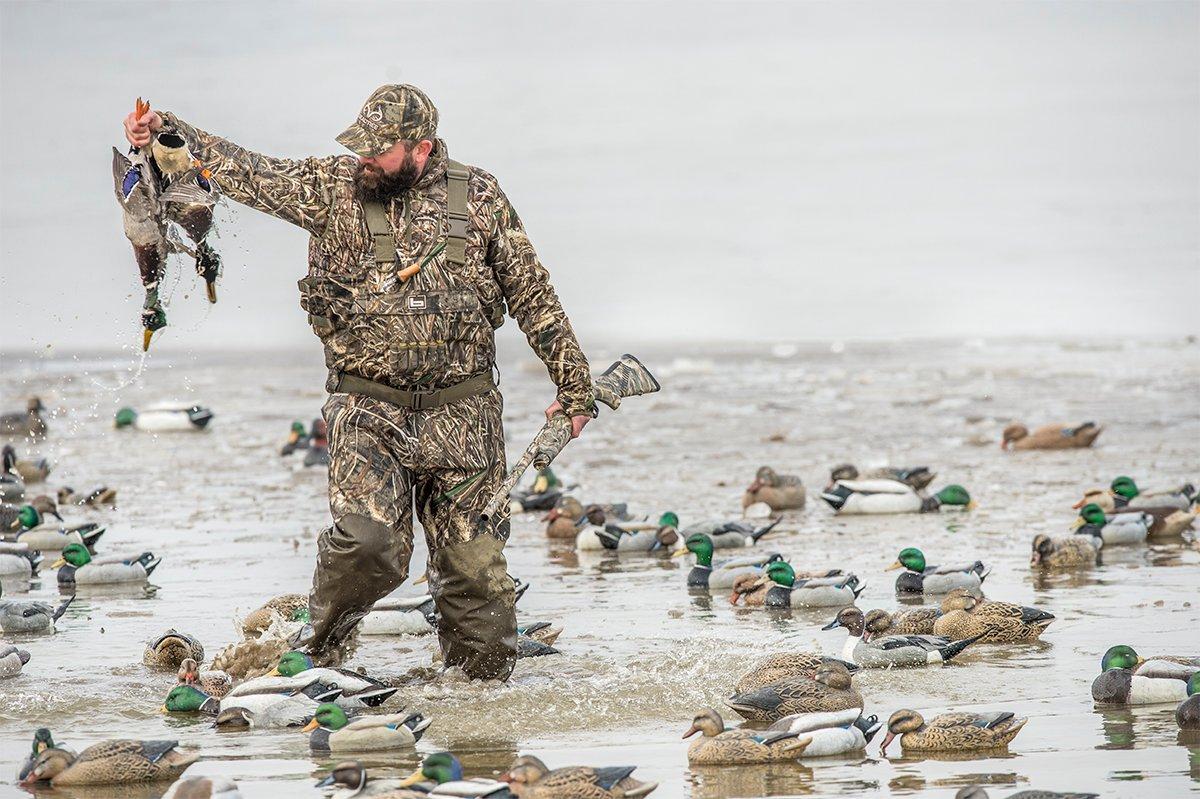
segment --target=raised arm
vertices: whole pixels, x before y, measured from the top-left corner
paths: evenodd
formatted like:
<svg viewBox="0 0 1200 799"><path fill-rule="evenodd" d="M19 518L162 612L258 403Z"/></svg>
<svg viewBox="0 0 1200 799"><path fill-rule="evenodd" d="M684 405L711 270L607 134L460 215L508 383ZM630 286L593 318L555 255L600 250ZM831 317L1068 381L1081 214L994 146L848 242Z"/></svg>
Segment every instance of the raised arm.
<svg viewBox="0 0 1200 799"><path fill-rule="evenodd" d="M546 366L550 377L557 387L558 402L569 417L593 415L595 405L589 366L550 280L549 272L542 266L514 208L501 190L497 189L496 206L496 225L488 247L488 261L502 289L510 311L533 349Z"/></svg>

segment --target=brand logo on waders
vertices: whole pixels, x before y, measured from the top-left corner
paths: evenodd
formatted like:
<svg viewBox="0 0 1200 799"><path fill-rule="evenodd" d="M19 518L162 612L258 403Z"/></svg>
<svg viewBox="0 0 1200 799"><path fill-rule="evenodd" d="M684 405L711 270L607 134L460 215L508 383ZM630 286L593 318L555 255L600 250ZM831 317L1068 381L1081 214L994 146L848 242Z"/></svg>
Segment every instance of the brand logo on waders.
<svg viewBox="0 0 1200 799"><path fill-rule="evenodd" d="M417 295L409 298L408 303L409 310L422 310L426 308L426 299L425 295Z"/></svg>

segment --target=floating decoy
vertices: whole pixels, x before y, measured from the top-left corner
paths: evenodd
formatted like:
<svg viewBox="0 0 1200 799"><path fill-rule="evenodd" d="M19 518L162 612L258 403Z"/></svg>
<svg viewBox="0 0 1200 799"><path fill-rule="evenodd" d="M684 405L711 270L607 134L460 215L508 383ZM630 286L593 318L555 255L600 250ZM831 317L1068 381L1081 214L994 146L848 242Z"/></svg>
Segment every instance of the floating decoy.
<svg viewBox="0 0 1200 799"><path fill-rule="evenodd" d="M870 480L886 480L900 482L908 485L918 492L925 490L937 475L925 466L902 468L884 467L868 470L862 473L852 464L840 464L831 470L828 489L841 481Z"/></svg>
<svg viewBox="0 0 1200 799"><path fill-rule="evenodd" d="M194 685L200 687L205 693L218 699L228 694L232 687L232 678L227 672L219 670L200 670L197 660L191 658L185 658L180 664L177 674L179 683L185 685Z"/></svg>
<svg viewBox="0 0 1200 799"><path fill-rule="evenodd" d="M309 448L310 444L310 440L304 424L299 421L294 421L291 425L288 437L280 452L280 456L288 456L299 450L304 450Z"/></svg>
<svg viewBox="0 0 1200 799"><path fill-rule="evenodd" d="M75 598L73 594L61 602L57 608L41 601L21 601L0 599L0 630L6 633L28 633L52 630L56 621L64 614ZM2 597L3 589L0 585L0 597Z"/></svg>
<svg viewBox="0 0 1200 799"><path fill-rule="evenodd" d="M43 457L27 460L19 459L14 448L6 443L0 451L4 473L18 477L24 484L29 485L44 482L52 469L49 460Z"/></svg>
<svg viewBox="0 0 1200 799"><path fill-rule="evenodd" d="M348 709L380 706L397 692L398 688L388 686L363 674L345 669L316 667L309 655L298 651L291 651L282 655L276 668L267 677L278 675L288 678L315 678L324 686L341 688L341 695L334 701L341 706Z"/></svg>
<svg viewBox="0 0 1200 799"><path fill-rule="evenodd" d="M239 790L236 782L231 778L220 776L192 776L181 779L172 785L162 799L242 799L242 795Z"/></svg>
<svg viewBox="0 0 1200 799"><path fill-rule="evenodd" d="M968 492L962 486L951 484L930 497L923 496L907 484L891 480L861 480L857 481L840 481L822 493L821 497L838 515L869 514L919 513L935 512L945 506L972 510L975 506Z"/></svg>
<svg viewBox="0 0 1200 799"><path fill-rule="evenodd" d="M127 407L119 410L115 418L115 427L119 429L129 427L144 431L158 432L177 431L199 431L205 429L213 417L211 410L199 405L183 405L172 403L158 403L141 412Z"/></svg>
<svg viewBox="0 0 1200 799"><path fill-rule="evenodd" d="M1195 673L1200 672L1200 656L1159 655L1143 658L1129 645L1116 645L1108 649L1102 657L1100 674L1092 683L1091 690L1094 701L1103 704L1142 705L1165 703L1178 703L1187 697L1188 681Z"/></svg>
<svg viewBox="0 0 1200 799"><path fill-rule="evenodd" d="M1116 509L1124 507L1135 508L1172 506L1180 510L1187 510L1197 502L1197 490L1193 484L1185 483L1174 487L1143 492L1132 478L1125 476L1117 476L1110 485L1111 496Z"/></svg>
<svg viewBox="0 0 1200 799"><path fill-rule="evenodd" d="M1005 602L981 601L964 589L955 589L942 602L943 615L934 622L934 634L957 640L974 638L983 643L1017 643L1035 641L1056 618L1051 614L1033 607L1026 607Z"/></svg>
<svg viewBox="0 0 1200 799"><path fill-rule="evenodd" d="M821 629L828 630L840 626L847 630L848 636L843 648L842 659L852 661L863 667L881 668L932 665L947 662L959 654L978 639L971 638L953 642L943 636L917 635L899 635L864 638L865 618L861 610L855 607L847 607L842 609L834 620Z"/></svg>
<svg viewBox="0 0 1200 799"><path fill-rule="evenodd" d="M36 528L43 524L47 516L52 516L62 522L62 518L59 514L54 500L45 495L39 495L30 500L25 505L0 504L0 533L9 534Z"/></svg>
<svg viewBox="0 0 1200 799"><path fill-rule="evenodd" d="M25 412L13 412L0 415L0 435L11 436L19 436L40 437L45 435L47 430L46 423L41 414L46 409L39 397L30 397L27 403Z"/></svg>
<svg viewBox="0 0 1200 799"><path fill-rule="evenodd" d="M335 765L328 775L314 784L317 789L336 788L331 799L356 799L360 797L374 797L378 796L399 797L403 799L414 799L420 795L412 791L413 797L406 797L401 778L382 778L370 777L361 763L357 761L345 761Z"/></svg>
<svg viewBox="0 0 1200 799"><path fill-rule="evenodd" d="M1105 546L1137 544L1145 542L1154 518L1148 513L1123 514L1107 517L1101 508L1094 503L1083 506L1075 523L1075 531L1077 535L1086 535L1101 539Z"/></svg>
<svg viewBox="0 0 1200 799"><path fill-rule="evenodd" d="M983 713L950 713L939 715L926 722L922 715L914 710L905 709L894 712L887 722L887 733L880 747L880 753L885 756L888 745L898 736L905 751L954 753L1005 748L1029 720L1009 712Z"/></svg>
<svg viewBox="0 0 1200 799"><path fill-rule="evenodd" d="M932 635L934 631L934 623L943 614L940 606L924 606L915 608L899 610L893 613L880 609L872 609L865 614L865 637L867 641L876 636L899 635Z"/></svg>
<svg viewBox="0 0 1200 799"><path fill-rule="evenodd" d="M192 636L170 628L166 633L158 636L147 644L143 654L143 664L152 667L176 670L187 659L204 661L204 649L200 642Z"/></svg>
<svg viewBox="0 0 1200 799"><path fill-rule="evenodd" d="M21 784L26 785L47 780L54 786L126 784L176 779L186 768L198 759L198 755L177 751L178 741L154 740L111 740L86 748L76 756L67 750L56 748L46 749L39 754L34 766Z"/></svg>
<svg viewBox="0 0 1200 799"><path fill-rule="evenodd" d="M116 505L117 490L103 485L85 493L79 493L69 486L64 486L58 490L57 495L58 504L97 507L111 507Z"/></svg>
<svg viewBox="0 0 1200 799"><path fill-rule="evenodd" d="M419 767L401 782L402 786L411 787L410 791L404 791L386 794L391 799L437 799L441 797L457 797L461 799L513 799L517 796L511 790L510 783L484 779L464 780L461 762L450 752L435 752L425 757Z"/></svg>
<svg viewBox="0 0 1200 799"><path fill-rule="evenodd" d="M517 758L502 779L512 785L513 794L526 799L586 799L597 796L623 797L633 799L646 796L656 788L658 784L638 781L631 776L637 767L631 766L603 767L568 767L551 770L536 756L524 755Z"/></svg>
<svg viewBox="0 0 1200 799"><path fill-rule="evenodd" d="M895 588L897 594L944 594L956 588L965 588L977 593L989 572L981 561L945 566L927 565L924 554L921 550L909 547L901 550L896 561L884 570L889 571L902 568L906 570L897 577Z"/></svg>
<svg viewBox="0 0 1200 799"><path fill-rule="evenodd" d="M1089 448L1104 429L1093 422L1086 422L1075 426L1057 425L1049 425L1038 428L1031 433L1025 425L1018 423L1009 424L1004 430L1002 435L1001 448L1019 450Z"/></svg>
<svg viewBox="0 0 1200 799"><path fill-rule="evenodd" d="M1039 534L1034 537L1032 544L1031 567L1038 568L1065 569L1095 566L1104 543L1102 537L1090 535L1073 535L1065 537L1053 538L1044 534Z"/></svg>
<svg viewBox="0 0 1200 799"><path fill-rule="evenodd" d="M27 757L17 775L18 782L23 781L32 770L41 752L51 748L61 748L54 741L50 729L42 727L36 730L33 739L31 754Z"/></svg>
<svg viewBox="0 0 1200 799"><path fill-rule="evenodd" d="M813 737L789 730L769 731L757 731L746 729L727 729L720 715L714 709L708 709L695 716L690 727L683 735L685 739L697 733L703 734L689 745L687 757L690 765L735 765L795 761L811 742Z"/></svg>
<svg viewBox="0 0 1200 799"><path fill-rule="evenodd" d="M213 716L217 716L221 710L219 698L210 694L199 684L188 683L174 686L169 692L160 710L164 713L201 713Z"/></svg>
<svg viewBox="0 0 1200 799"><path fill-rule="evenodd" d="M215 723L219 726L260 728L302 726L309 723L320 703L337 701L342 689L321 684L315 674L296 678L276 677L260 677L238 684L220 702L220 710Z"/></svg>
<svg viewBox="0 0 1200 799"><path fill-rule="evenodd" d="M410 714L401 713L363 716L350 719L343 708L334 703L325 702L317 707L311 720L301 731L310 733L310 748L321 751L341 752L352 751L379 751L413 748L431 722L418 713Z"/></svg>
<svg viewBox="0 0 1200 799"><path fill-rule="evenodd" d="M863 750L883 725L876 716L863 716L860 708L850 708L842 711L830 712L802 713L786 716L771 724L768 731L787 731L808 736L812 740L801 754L803 758L835 756Z"/></svg>
<svg viewBox="0 0 1200 799"><path fill-rule="evenodd" d="M552 510L563 495L564 486L549 465L539 470L531 486L525 489L519 488L511 491L509 506L512 514L538 510Z"/></svg>
<svg viewBox="0 0 1200 799"><path fill-rule="evenodd" d="M678 518L672 511L661 515L656 525L642 525L634 526L607 524L602 527L590 528L605 549L621 552L653 552L663 550L670 552L679 541Z"/></svg>
<svg viewBox="0 0 1200 799"><path fill-rule="evenodd" d="M93 560L86 547L72 542L62 550L60 559L53 564L51 568L58 568L57 580L60 586L105 584L139 582L146 581L161 562L150 551L135 555L106 557Z"/></svg>
<svg viewBox="0 0 1200 799"><path fill-rule="evenodd" d="M754 480L746 490L742 499L743 509L760 502L765 504L773 511L802 509L806 502L806 490L800 478L794 475L778 475L770 466L763 466L758 469Z"/></svg>
<svg viewBox="0 0 1200 799"><path fill-rule="evenodd" d="M1089 504L1096 504L1108 517L1131 516L1138 514L1148 514L1153 520L1148 530L1148 536L1152 538L1164 538L1178 536L1192 527L1196 519L1200 514L1200 509L1183 510L1171 505L1164 506L1114 507L1112 494L1102 489L1091 489L1072 507L1080 509Z"/></svg>
<svg viewBox="0 0 1200 799"><path fill-rule="evenodd" d="M0 678L7 678L19 675L24 665L30 661L31 657L29 652L7 644L0 643Z"/></svg>
<svg viewBox="0 0 1200 799"><path fill-rule="evenodd" d="M799 607L831 607L852 604L865 587L854 574L842 575L839 570L831 570L838 573L830 577L826 571L819 576L808 575L798 579L793 567L785 561L776 561L766 565L761 576L743 575L736 578L730 598L731 604L735 604L745 594L749 604L776 608Z"/></svg>
<svg viewBox="0 0 1200 799"><path fill-rule="evenodd" d="M715 548L737 548L753 546L776 527L783 518L779 517L760 527L741 520L710 520L690 526L680 532L686 539L695 534L703 534L710 537Z"/></svg>
<svg viewBox="0 0 1200 799"><path fill-rule="evenodd" d="M725 704L749 721L764 722L774 722L784 717L799 713L832 712L855 708L861 710L863 706L863 697L852 685L850 672L839 663L831 662L819 667L814 678L803 676L790 677L764 687L732 696Z"/></svg>
<svg viewBox="0 0 1200 799"><path fill-rule="evenodd" d="M330 462L327 422L322 418L318 418L313 421L310 433L310 444L304 456L303 463L305 467L323 466L327 467Z"/></svg>
<svg viewBox="0 0 1200 799"><path fill-rule="evenodd" d="M42 556L37 551L30 549L25 543L5 542L0 542L0 576L29 578L36 574L39 566L42 561Z"/></svg>
<svg viewBox="0 0 1200 799"><path fill-rule="evenodd" d="M398 597L387 597L377 602L360 622L359 633L365 635L425 635L435 631L437 624L436 608L432 595L427 594L418 596Z"/></svg>
<svg viewBox="0 0 1200 799"><path fill-rule="evenodd" d="M764 565L782 560L780 553L765 550L752 555L735 558L713 566L713 556L715 545L711 537L703 533L695 533L687 537L683 546L671 554L674 558L692 552L697 559L687 578L687 587L692 588L725 589L733 586L738 577L745 575L762 576Z"/></svg>
<svg viewBox="0 0 1200 799"><path fill-rule="evenodd" d="M1009 795L1004 799L1098 799L1099 794L1091 793L1046 791L1047 790L1023 790ZM971 786L960 789L955 795L955 799L990 799L987 791L980 786Z"/></svg>
<svg viewBox="0 0 1200 799"><path fill-rule="evenodd" d="M839 664L852 674L861 669L857 664L822 655L805 652L787 652L769 656L755 665L740 678L733 689L735 694L748 692L782 680L800 676L814 678L818 669L827 664L834 663Z"/></svg>
<svg viewBox="0 0 1200 799"><path fill-rule="evenodd" d="M1180 703L1175 712L1175 719L1180 728L1186 730L1200 730L1200 670L1189 677L1187 684L1188 697Z"/></svg>

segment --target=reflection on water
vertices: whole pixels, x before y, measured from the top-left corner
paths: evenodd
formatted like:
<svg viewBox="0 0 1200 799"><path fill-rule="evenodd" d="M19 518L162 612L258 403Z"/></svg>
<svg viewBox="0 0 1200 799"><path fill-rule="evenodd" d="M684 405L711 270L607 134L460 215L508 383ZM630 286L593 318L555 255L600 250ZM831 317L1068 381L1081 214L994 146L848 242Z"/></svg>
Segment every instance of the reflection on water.
<svg viewBox="0 0 1200 799"><path fill-rule="evenodd" d="M735 767L699 766L691 767L689 773L693 798L698 799L722 799L733 796L757 796L810 795L816 792L813 782L813 769L801 764L774 763L770 764L746 765Z"/></svg>

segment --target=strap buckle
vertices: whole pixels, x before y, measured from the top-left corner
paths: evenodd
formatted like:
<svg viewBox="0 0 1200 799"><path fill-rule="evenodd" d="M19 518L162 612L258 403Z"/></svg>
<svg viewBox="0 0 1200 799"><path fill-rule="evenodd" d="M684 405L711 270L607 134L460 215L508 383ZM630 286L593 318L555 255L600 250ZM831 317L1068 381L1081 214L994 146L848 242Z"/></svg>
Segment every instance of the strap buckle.
<svg viewBox="0 0 1200 799"><path fill-rule="evenodd" d="M417 411L428 409L432 407L436 407L436 403L430 401L433 396L440 393L439 391L412 391L410 395L410 406L412 410Z"/></svg>

